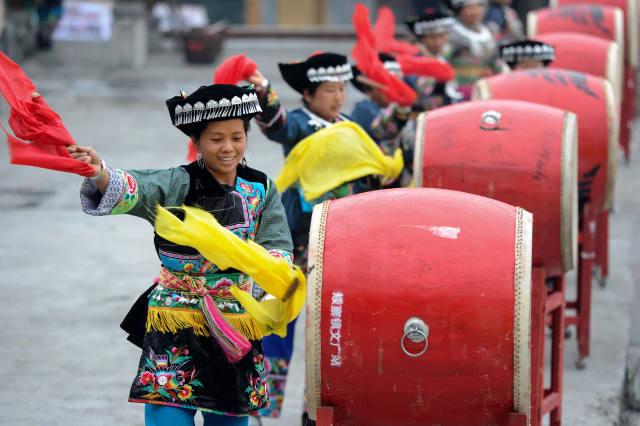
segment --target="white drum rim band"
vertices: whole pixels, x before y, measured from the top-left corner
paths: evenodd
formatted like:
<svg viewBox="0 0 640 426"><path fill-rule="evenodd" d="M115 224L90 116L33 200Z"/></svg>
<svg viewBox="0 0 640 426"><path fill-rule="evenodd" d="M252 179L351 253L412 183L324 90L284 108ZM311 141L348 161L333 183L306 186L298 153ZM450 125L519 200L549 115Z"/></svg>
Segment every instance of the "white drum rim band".
<svg viewBox="0 0 640 426"><path fill-rule="evenodd" d="M620 8L614 7L614 22L615 40L619 45L622 52L626 52L628 48L625 42L625 19L623 11ZM629 54L630 61L632 61L633 54Z"/></svg>
<svg viewBox="0 0 640 426"><path fill-rule="evenodd" d="M561 183L560 240L561 248L562 268L564 272L570 271L576 267L577 263L578 217L578 137L577 118L575 114L566 110L564 113L562 142L561 153Z"/></svg>
<svg viewBox="0 0 640 426"><path fill-rule="evenodd" d="M624 78L623 57L620 53L620 47L617 42L610 42L609 45L607 55L606 73L605 77L612 85L618 103L621 104L623 97L623 82Z"/></svg>
<svg viewBox="0 0 640 426"><path fill-rule="evenodd" d="M617 170L617 165L620 130L620 117L615 97L611 84L606 80L602 79L603 89L606 105L608 133L608 149L607 170L605 196L603 210L608 211L612 206L614 195Z"/></svg>
<svg viewBox="0 0 640 426"><path fill-rule="evenodd" d="M513 350L514 360L513 383L514 392L513 401L513 411L526 415L526 425L530 423L531 407L531 354L530 350L531 340L531 305L532 253L532 239L533 219L532 214L522 208L516 208L515 244L514 279L514 345Z"/></svg>
<svg viewBox="0 0 640 426"><path fill-rule="evenodd" d="M473 87L471 101L481 100L491 100L491 95L490 88L488 82L486 78L482 78L475 83Z"/></svg>
<svg viewBox="0 0 640 426"><path fill-rule="evenodd" d="M325 236L326 232L326 224L330 201L326 201L321 204L314 206L310 227L308 256L307 297L307 305L305 331L305 367L308 412L310 419L317 421L317 410L321 405L321 309Z"/></svg>
<svg viewBox="0 0 640 426"><path fill-rule="evenodd" d="M534 38L537 33L537 15L535 11L531 11L527 13L527 30L528 34L527 34L529 38Z"/></svg>
<svg viewBox="0 0 640 426"><path fill-rule="evenodd" d="M638 55L639 44L640 30L638 27L640 24L640 17L638 14L640 8L636 0L628 0L627 12L628 14L627 24L630 29L629 34L629 48L631 65L635 68L637 67L640 59Z"/></svg>
<svg viewBox="0 0 640 426"><path fill-rule="evenodd" d="M417 119L415 136L414 147L413 181L414 187L419 188L423 187L424 178L423 174L424 160L424 151L426 124L426 112L423 112L418 115Z"/></svg>

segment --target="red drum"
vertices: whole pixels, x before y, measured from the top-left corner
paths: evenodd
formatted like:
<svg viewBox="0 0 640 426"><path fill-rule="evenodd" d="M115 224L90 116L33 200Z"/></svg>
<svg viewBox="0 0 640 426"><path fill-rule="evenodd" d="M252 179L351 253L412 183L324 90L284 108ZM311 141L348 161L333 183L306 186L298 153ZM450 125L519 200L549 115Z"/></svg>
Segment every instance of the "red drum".
<svg viewBox="0 0 640 426"><path fill-rule="evenodd" d="M510 99L526 101L548 105L575 113L578 119L578 173L579 189L581 201L590 202L593 214L609 208L614 189L617 154L619 121L613 90L609 82L601 78L569 70L540 68L498 75L478 81L474 88L474 100L501 99Z"/></svg>
<svg viewBox="0 0 640 426"><path fill-rule="evenodd" d="M586 2L583 0L551 0L549 5L553 8L571 5L580 5L587 3L594 5L613 7L620 8L625 18L625 43L626 47L625 58L625 62L635 68L638 64L639 27L640 23L639 9L637 4L637 0L590 0Z"/></svg>
<svg viewBox="0 0 640 426"><path fill-rule="evenodd" d="M559 109L523 101L496 100L463 103L439 109L419 116L415 146L414 167L414 180L417 187L441 188L462 191L484 196L524 208L534 214L533 246L533 266L544 268L547 276L559 276L575 267L577 248L578 208L577 161L577 126L575 114Z"/></svg>
<svg viewBox="0 0 640 426"><path fill-rule="evenodd" d="M555 14L546 9L538 15L537 12L530 12L529 19L529 36L536 36L545 32L570 31L585 33L619 42L625 54L624 67L623 93L621 115L620 143L625 151L625 156L629 161L630 155L630 148L631 130L636 111L637 100L636 91L636 71L639 61L638 56L639 42L638 37L640 21L638 10L637 0L589 0L587 5L581 5L584 0L552 0L551 4L560 6ZM565 22L559 22L558 14L566 17Z"/></svg>
<svg viewBox="0 0 640 426"><path fill-rule="evenodd" d="M623 58L618 43L601 38L580 33L559 32L537 35L535 39L554 46L556 51L556 60L549 65L550 68L568 69L585 73L604 78L611 83L618 102L622 102L622 93L624 73Z"/></svg>
<svg viewBox="0 0 640 426"><path fill-rule="evenodd" d="M626 49L625 40L625 29L623 12L618 8L589 4L571 5L552 9L548 8L539 9L529 12L527 16L528 32L529 37L535 38L540 34L556 32L573 32L586 34L617 42L622 49Z"/></svg>
<svg viewBox="0 0 640 426"><path fill-rule="evenodd" d="M313 420L333 407L333 425L507 425L515 412L529 426L531 373L530 368L531 214L521 209L480 196L447 190L418 188L375 191L323 203L314 209L310 230L306 344L306 370L309 414Z"/></svg>

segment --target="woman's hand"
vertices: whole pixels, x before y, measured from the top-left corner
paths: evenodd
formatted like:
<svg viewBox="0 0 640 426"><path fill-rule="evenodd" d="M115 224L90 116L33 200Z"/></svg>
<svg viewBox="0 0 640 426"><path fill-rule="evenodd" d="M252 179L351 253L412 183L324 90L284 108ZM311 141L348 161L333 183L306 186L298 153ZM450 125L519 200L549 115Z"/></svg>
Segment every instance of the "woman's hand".
<svg viewBox="0 0 640 426"><path fill-rule="evenodd" d="M265 82L267 81L263 74L257 69L256 69L253 74L249 77L247 81L255 86L256 92L260 92L264 91L266 85Z"/></svg>
<svg viewBox="0 0 640 426"><path fill-rule="evenodd" d="M103 161L96 151L90 147L83 147L76 145L68 145L66 148L71 157L75 159L83 162L92 166L95 172L91 179L95 181L100 192L104 193L109 182L109 173L105 170Z"/></svg>
<svg viewBox="0 0 640 426"><path fill-rule="evenodd" d="M94 149L89 147L83 147L76 145L70 145L66 147L71 157L75 159L83 162L90 165L94 168L95 171L94 178L103 172L102 159Z"/></svg>

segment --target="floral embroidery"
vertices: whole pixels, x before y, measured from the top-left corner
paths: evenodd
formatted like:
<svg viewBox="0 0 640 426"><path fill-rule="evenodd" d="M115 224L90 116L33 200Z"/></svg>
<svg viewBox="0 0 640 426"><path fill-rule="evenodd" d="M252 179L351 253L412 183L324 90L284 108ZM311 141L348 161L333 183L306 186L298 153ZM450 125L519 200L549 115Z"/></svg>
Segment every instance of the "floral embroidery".
<svg viewBox="0 0 640 426"><path fill-rule="evenodd" d="M264 363L264 356L260 354L254 356L254 366L258 376L251 374L249 377L249 386L245 389L245 393L249 394L249 404L251 409L258 409L264 406L269 399L267 379L266 378L266 371Z"/></svg>
<svg viewBox="0 0 640 426"><path fill-rule="evenodd" d="M269 250L269 254L274 257L278 258L282 258L285 259L291 266L293 263L293 254L287 251L275 249L271 249L273 250Z"/></svg>
<svg viewBox="0 0 640 426"><path fill-rule="evenodd" d="M158 400L176 402L180 401L194 403L196 399L193 390L204 386L197 378L198 372L195 368L187 369L192 359L186 346L181 347L174 347L170 350L165 350L166 355L155 354L153 350L149 349L149 355L145 360L144 370L140 372L137 382L143 392L147 392L142 398L150 400Z"/></svg>
<svg viewBox="0 0 640 426"><path fill-rule="evenodd" d="M121 174L124 181L124 192L120 200L113 208L111 214L123 214L128 212L134 208L139 199L139 194L136 180L129 173L119 170L115 170L115 172Z"/></svg>
<svg viewBox="0 0 640 426"><path fill-rule="evenodd" d="M280 417L284 396L289 364L286 359L277 357L266 357L264 360L266 369L268 373L268 390L271 403L269 407L261 410L260 415L264 417Z"/></svg>

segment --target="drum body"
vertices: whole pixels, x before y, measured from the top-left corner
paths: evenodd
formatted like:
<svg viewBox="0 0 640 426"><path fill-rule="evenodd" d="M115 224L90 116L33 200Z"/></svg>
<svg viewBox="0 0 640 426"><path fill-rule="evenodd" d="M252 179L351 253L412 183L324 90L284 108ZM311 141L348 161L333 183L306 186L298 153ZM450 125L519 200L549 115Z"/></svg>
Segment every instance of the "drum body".
<svg viewBox="0 0 640 426"><path fill-rule="evenodd" d="M619 8L589 4L580 4L563 6L556 8L543 8L529 12L527 16L528 37L535 38L541 34L557 32L575 32L594 36L617 42L624 53L626 51L625 36L625 25L623 12Z"/></svg>
<svg viewBox="0 0 640 426"><path fill-rule="evenodd" d="M438 109L420 116L415 144L414 177L416 186L463 191L495 199L530 211L534 217L533 244L533 266L545 268L547 276L559 276L575 267L577 248L578 207L577 162L577 129L576 116L570 112L534 103L506 100L493 100L458 104Z"/></svg>
<svg viewBox="0 0 640 426"><path fill-rule="evenodd" d="M536 36L536 40L541 41L554 46L556 51L556 58L548 67L553 68L568 69L604 78L611 83L618 103L622 102L624 73L622 52L616 42L597 37L579 33L558 32L541 34Z"/></svg>
<svg viewBox="0 0 640 426"><path fill-rule="evenodd" d="M638 54L640 31L640 16L638 15L640 11L636 0L588 0L588 4L619 8L622 12L624 16L625 26L625 39L626 51L624 52L625 58L625 63L630 65L635 68L638 66ZM585 3L585 0L551 0L549 5L553 8L571 5L581 5Z"/></svg>
<svg viewBox="0 0 640 426"><path fill-rule="evenodd" d="M589 202L593 214L608 209L611 203L615 181L619 125L615 96L609 82L601 78L569 70L540 68L503 74L479 81L474 88L474 100L503 99L513 99L543 104L575 113L578 119L578 174L579 196L582 203Z"/></svg>
<svg viewBox="0 0 640 426"><path fill-rule="evenodd" d="M523 210L491 199L453 191L420 188L375 191L323 203L314 209L310 231L308 293L306 333L306 365L309 415L315 420L318 407L334 407L334 425L506 425L511 412L530 414L530 339L531 215ZM424 321L423 327L411 328L417 319Z"/></svg>
<svg viewBox="0 0 640 426"><path fill-rule="evenodd" d="M529 34L532 38L547 32L571 31L589 34L618 42L625 53L624 77L622 90L623 94L623 102L621 113L620 143L624 149L626 158L630 157L630 144L632 123L635 117L637 101L636 90L636 71L638 63L638 9L637 0L598 0L590 1L585 4L580 0L556 0L561 6L555 9L541 9L540 11L530 12L528 16Z"/></svg>

